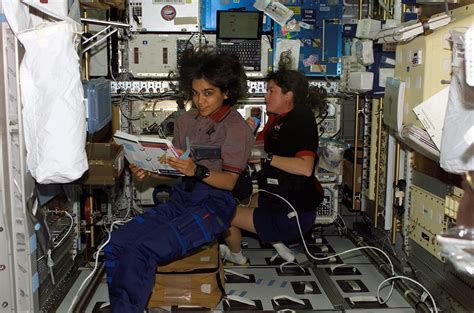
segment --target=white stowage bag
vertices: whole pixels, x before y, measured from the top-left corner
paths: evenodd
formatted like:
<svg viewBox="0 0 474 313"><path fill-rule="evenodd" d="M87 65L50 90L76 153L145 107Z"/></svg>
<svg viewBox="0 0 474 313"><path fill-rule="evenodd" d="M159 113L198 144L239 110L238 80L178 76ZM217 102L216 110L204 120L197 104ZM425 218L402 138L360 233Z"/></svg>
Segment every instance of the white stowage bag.
<svg viewBox="0 0 474 313"><path fill-rule="evenodd" d="M440 151L440 166L448 172L458 174L474 170L474 87L468 86L465 81L464 60L459 60L453 59L452 75L448 102L443 129ZM453 41L453 47L461 45L462 41L462 34L455 31L450 31ZM454 57L460 55L453 50Z"/></svg>
<svg viewBox="0 0 474 313"><path fill-rule="evenodd" d="M25 54L20 66L20 77L23 120L28 167L36 181L43 184L56 183L68 183L80 178L88 168L87 156L85 151L86 131L86 109L84 103L83 89L80 74L80 60L75 47L81 28L80 24L67 17L59 17L59 21L43 23L33 28L13 30L25 49ZM19 25L23 23L10 23L10 20L17 18L14 14L15 10L9 10L13 6L26 6L15 1L3 0L5 12L10 25ZM24 1L28 5L32 6L58 19L57 15L44 9L38 4L32 2Z"/></svg>

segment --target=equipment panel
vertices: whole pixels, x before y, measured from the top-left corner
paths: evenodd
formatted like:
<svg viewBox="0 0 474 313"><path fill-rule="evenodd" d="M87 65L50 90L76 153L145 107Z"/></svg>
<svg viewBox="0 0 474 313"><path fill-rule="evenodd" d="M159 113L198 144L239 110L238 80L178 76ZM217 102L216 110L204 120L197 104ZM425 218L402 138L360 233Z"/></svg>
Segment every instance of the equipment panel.
<svg viewBox="0 0 474 313"><path fill-rule="evenodd" d="M447 26L437 29L430 34L425 36L419 36L409 42L397 44L396 55L395 76L400 78L405 84L404 104L403 113L403 125L413 124L417 126L422 127L421 123L414 113L413 108L424 101L447 87L451 78L451 59L452 53L451 44L449 40L449 30L468 28L474 21L474 16L468 6L459 9L453 10L452 14L456 19ZM432 66L436 64L439 66Z"/></svg>
<svg viewBox="0 0 474 313"><path fill-rule="evenodd" d="M327 103L328 107L326 115L317 117L317 120L321 138L334 138L339 133L341 125L340 126L341 114L341 110L340 99L336 98L327 98Z"/></svg>
<svg viewBox="0 0 474 313"><path fill-rule="evenodd" d="M317 210L317 214L315 224L331 224L337 219L337 215L339 210L339 192L337 184L322 184L324 192L324 198L322 202L319 206Z"/></svg>
<svg viewBox="0 0 474 313"><path fill-rule="evenodd" d="M442 232L445 227L444 219L445 207L445 203L444 199L438 197L421 188L414 185L411 188L411 203L410 218L411 226L409 232L409 237L429 252L438 259L442 260L440 247L436 240L436 235Z"/></svg>
<svg viewBox="0 0 474 313"><path fill-rule="evenodd" d="M176 71L180 53L184 51L186 47L194 49L206 46L207 39L203 36L186 34L135 34L129 41L129 72L135 77L168 77L171 71Z"/></svg>
<svg viewBox="0 0 474 313"><path fill-rule="evenodd" d="M129 47L128 51L129 57L129 71L134 77L141 78L149 77L164 78L169 77L170 73L176 71L180 55L186 48L191 49L197 49L209 46L215 47L216 39L216 34L134 34L129 42ZM268 38L263 35L261 45L261 71L250 71L246 72L248 78L263 78L271 69L273 52Z"/></svg>
<svg viewBox="0 0 474 313"><path fill-rule="evenodd" d="M328 2L324 0L316 2L302 2L298 1L290 4L289 8L293 10L294 14L293 18L295 22L288 22L284 28L277 24L274 26L274 45L275 55L274 66L278 68L278 62L282 57L292 63L297 63L298 70L302 72L307 76L341 76L342 40L342 26L341 22L342 14L342 2L329 0ZM291 47L298 46L295 41L299 41L299 53L293 55Z"/></svg>
<svg viewBox="0 0 474 313"><path fill-rule="evenodd" d="M192 32L199 31L199 0L129 0L129 20L132 27L131 31L150 32Z"/></svg>

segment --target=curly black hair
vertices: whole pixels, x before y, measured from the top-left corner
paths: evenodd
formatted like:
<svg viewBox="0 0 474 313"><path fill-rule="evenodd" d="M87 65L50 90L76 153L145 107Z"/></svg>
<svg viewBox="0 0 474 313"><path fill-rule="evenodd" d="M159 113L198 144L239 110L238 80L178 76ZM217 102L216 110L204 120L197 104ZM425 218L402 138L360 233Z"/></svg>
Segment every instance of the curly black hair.
<svg viewBox="0 0 474 313"><path fill-rule="evenodd" d="M237 58L231 55L223 54L218 54L213 51L200 51L186 50L183 54L178 65L180 90L185 93L187 97L192 97L192 81L196 79L204 79L214 86L218 87L222 92L227 93L228 98L224 100L224 104L229 105L233 105L241 98L247 94L247 78L243 67L239 62Z"/></svg>
<svg viewBox="0 0 474 313"><path fill-rule="evenodd" d="M267 81L274 81L281 89L284 94L290 91L293 91L293 103L296 105L305 105L316 111L325 111L327 94L326 89L310 86L307 78L303 73L293 70L285 69L281 69L277 71L268 73L265 79Z"/></svg>

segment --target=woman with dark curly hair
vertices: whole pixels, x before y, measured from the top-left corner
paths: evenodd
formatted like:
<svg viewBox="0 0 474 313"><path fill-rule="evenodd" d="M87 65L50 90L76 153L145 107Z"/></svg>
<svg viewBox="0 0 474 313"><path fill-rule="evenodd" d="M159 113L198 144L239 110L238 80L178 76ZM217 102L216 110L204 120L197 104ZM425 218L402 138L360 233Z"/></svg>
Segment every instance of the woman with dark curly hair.
<svg viewBox="0 0 474 313"><path fill-rule="evenodd" d="M186 149L188 141L192 149L192 155L183 159L168 158L167 162L184 175L183 181L174 187L171 193L169 202L160 205L139 216L112 233L111 242L105 247L106 259L105 263L109 288L109 296L113 312L143 312L154 285L156 264L167 262L184 255L214 240L230 227L230 221L236 211L236 203L231 193L241 172L245 169L253 141L251 130L239 113L232 107L246 92L246 77L243 68L235 57L205 52L186 52L181 59L179 68L180 80L180 89L191 97L195 108L178 117L175 126L173 143L181 152ZM156 176L131 164L130 168L134 176L139 180Z"/></svg>

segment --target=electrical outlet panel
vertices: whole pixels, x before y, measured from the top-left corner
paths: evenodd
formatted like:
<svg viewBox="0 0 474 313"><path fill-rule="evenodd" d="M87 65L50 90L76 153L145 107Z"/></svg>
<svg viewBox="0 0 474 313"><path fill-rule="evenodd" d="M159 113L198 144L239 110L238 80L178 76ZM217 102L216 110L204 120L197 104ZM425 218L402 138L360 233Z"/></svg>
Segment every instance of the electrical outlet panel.
<svg viewBox="0 0 474 313"><path fill-rule="evenodd" d="M111 84L111 93L114 94L128 93L133 94L157 94L167 92L174 89L178 82L172 81L122 81L118 82L112 81Z"/></svg>
<svg viewBox="0 0 474 313"><path fill-rule="evenodd" d="M308 85L316 87L323 88L329 93L335 93L339 92L340 86L340 85L339 81L331 81L333 82L326 81L321 81L311 80Z"/></svg>
<svg viewBox="0 0 474 313"><path fill-rule="evenodd" d="M264 81L247 81L248 93L249 95L253 97L258 96L263 96L266 92L266 82Z"/></svg>
<svg viewBox="0 0 474 313"><path fill-rule="evenodd" d="M322 184L324 192L324 198L322 202L319 206L317 210L317 214L315 224L331 224L337 219L337 215L339 211L339 189L337 184Z"/></svg>

